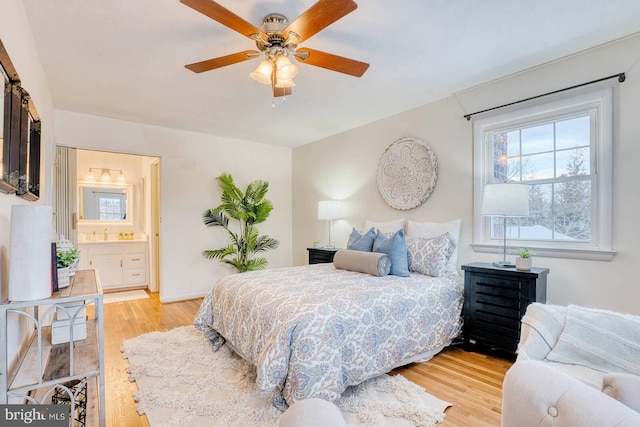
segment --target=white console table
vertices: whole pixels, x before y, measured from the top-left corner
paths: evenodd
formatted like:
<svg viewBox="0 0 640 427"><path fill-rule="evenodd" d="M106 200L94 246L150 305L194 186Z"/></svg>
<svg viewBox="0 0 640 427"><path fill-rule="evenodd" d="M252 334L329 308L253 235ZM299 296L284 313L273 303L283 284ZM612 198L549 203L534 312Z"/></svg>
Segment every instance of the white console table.
<svg viewBox="0 0 640 427"><path fill-rule="evenodd" d="M0 304L0 342L4 349L0 351L0 404L29 402L35 403L49 404L56 387L70 381L78 380L87 384L86 408L87 414L87 425L97 425L105 427L105 414L103 298L100 282L95 270L77 271L70 286L53 293L50 298L24 302L7 302ZM13 324L29 324L30 332L16 363L9 360L8 347L8 318L12 318ZM70 342L52 345L50 322L56 310L67 314L74 322L68 322ZM94 313L86 320L86 338L74 341L73 336L75 319L86 315L85 308L93 305ZM72 411L75 407L76 401L71 399ZM70 416L70 425L74 425L73 416Z"/></svg>

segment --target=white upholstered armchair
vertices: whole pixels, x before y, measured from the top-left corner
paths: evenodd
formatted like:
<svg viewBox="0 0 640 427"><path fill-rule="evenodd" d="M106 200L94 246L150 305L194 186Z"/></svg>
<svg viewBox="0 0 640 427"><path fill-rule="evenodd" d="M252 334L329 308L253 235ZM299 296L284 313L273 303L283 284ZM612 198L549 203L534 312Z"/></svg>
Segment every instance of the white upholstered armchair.
<svg viewBox="0 0 640 427"><path fill-rule="evenodd" d="M622 426L640 426L640 317L574 306L564 307L535 303L530 305L522 320L521 339L516 362L506 374L503 385L502 425L506 427L549 426Z"/></svg>

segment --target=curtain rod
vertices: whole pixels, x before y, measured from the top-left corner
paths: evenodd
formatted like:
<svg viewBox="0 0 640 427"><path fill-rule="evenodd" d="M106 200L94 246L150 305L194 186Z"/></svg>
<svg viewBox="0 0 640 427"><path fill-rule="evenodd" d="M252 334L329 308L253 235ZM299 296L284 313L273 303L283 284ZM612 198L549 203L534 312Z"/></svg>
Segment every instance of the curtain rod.
<svg viewBox="0 0 640 427"><path fill-rule="evenodd" d="M502 108L525 102L551 95L570 90L589 85L614 78L618 78L618 81L621 83L626 80L626 76L624 72L620 73L584 83L542 94L498 106L487 109L464 115L463 117L469 121L473 115L475 115Z"/></svg>

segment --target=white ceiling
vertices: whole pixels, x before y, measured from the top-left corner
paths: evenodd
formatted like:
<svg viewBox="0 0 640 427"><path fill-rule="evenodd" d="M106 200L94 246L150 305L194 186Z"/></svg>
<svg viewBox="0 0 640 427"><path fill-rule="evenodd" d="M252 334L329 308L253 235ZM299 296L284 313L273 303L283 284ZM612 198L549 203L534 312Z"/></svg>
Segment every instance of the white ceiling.
<svg viewBox="0 0 640 427"><path fill-rule="evenodd" d="M301 63L293 93L284 103L278 98L273 109L270 87L255 82L248 75L260 63L258 59L199 74L186 70L183 65L255 48L254 42L175 0L23 0L36 44L56 108L174 128L291 147L307 143L446 97L453 93L549 61L614 40L640 31L640 0L357 0L358 8L300 45L372 64L361 79ZM219 0L220 4L258 27L266 14L278 12L293 20L312 5L316 0Z"/></svg>

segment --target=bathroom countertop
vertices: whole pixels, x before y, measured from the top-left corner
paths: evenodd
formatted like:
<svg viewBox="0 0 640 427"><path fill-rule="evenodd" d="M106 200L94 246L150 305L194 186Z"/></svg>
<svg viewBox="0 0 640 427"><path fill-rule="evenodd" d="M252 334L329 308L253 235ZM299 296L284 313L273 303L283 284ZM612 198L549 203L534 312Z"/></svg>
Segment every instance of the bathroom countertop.
<svg viewBox="0 0 640 427"><path fill-rule="evenodd" d="M78 244L80 245L91 244L89 245L98 244L102 244L125 243L145 243L149 241L146 239L120 240L116 239L101 240L90 241L92 240L83 241L79 241Z"/></svg>

